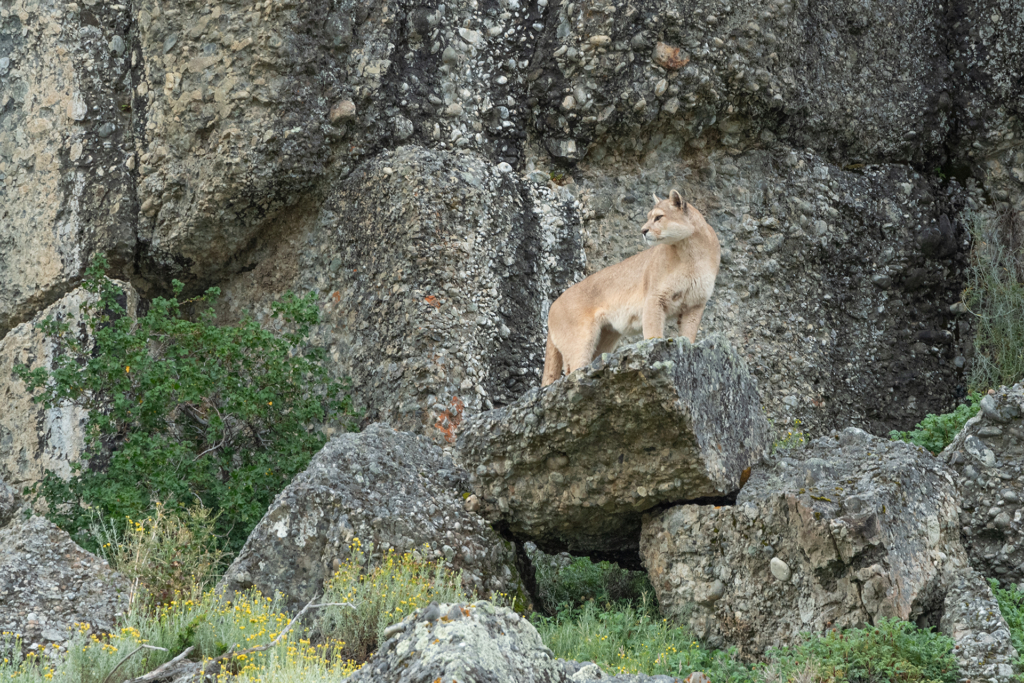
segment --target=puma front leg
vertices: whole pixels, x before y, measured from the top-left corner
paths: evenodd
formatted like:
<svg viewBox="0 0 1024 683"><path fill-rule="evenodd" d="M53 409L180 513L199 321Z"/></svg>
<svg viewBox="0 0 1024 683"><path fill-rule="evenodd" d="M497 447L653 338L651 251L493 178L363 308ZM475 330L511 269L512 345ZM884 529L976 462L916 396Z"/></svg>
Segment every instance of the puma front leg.
<svg viewBox="0 0 1024 683"><path fill-rule="evenodd" d="M706 305L705 303L697 306L693 306L685 310L679 315L678 322L679 334L688 338L692 343L696 343L696 337Z"/></svg>
<svg viewBox="0 0 1024 683"><path fill-rule="evenodd" d="M664 330L666 318L665 307L660 296L654 295L647 298L644 303L642 318L642 326L644 339L660 338L664 337Z"/></svg>

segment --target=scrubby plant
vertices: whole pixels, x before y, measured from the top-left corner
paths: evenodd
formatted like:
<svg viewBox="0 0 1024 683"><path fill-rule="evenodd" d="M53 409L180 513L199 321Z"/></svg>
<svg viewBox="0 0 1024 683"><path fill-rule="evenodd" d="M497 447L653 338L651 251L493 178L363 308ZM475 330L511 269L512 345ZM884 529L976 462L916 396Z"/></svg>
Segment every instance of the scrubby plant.
<svg viewBox="0 0 1024 683"><path fill-rule="evenodd" d="M78 632L68 643L66 655L20 657L20 653L0 660L0 681L14 679L39 683L120 683L153 670L180 655L207 668L252 681L303 680L311 681L336 680L354 671L360 665L339 656L341 644L329 640L313 645L301 626L284 614L277 602L254 591L235 593L229 600L211 591L191 598L181 597L153 612L136 608L125 617L125 624L114 633L101 635L94 633L89 624L80 624Z"/></svg>
<svg viewBox="0 0 1024 683"><path fill-rule="evenodd" d="M981 394L974 393L967 395L967 402L958 406L952 412L939 415L929 414L910 431L902 431L894 430L889 433L890 440L900 440L918 445L936 454L942 451L953 439L966 423L970 419L976 415L980 409Z"/></svg>
<svg viewBox="0 0 1024 683"><path fill-rule="evenodd" d="M1024 224L1019 213L1013 210L1008 210L993 219L986 219L976 214L968 218L973 241L967 286L962 299L975 316L974 353L970 382L971 387L976 390L1012 384L1024 378L1024 263Z"/></svg>
<svg viewBox="0 0 1024 683"><path fill-rule="evenodd" d="M444 603L468 602L473 600L462 590L462 572L450 569L444 561L430 561L423 558L429 554L429 547L425 546L418 551L399 554L392 549L385 553L382 561L372 568L364 569L366 554L359 539L355 538L350 544L350 556L341 563L326 585L324 603L347 603L353 607L326 607L321 610L316 621L316 632L328 640L345 643L341 651L345 658L363 661L375 651L385 628L403 619L414 611L433 602Z"/></svg>
<svg viewBox="0 0 1024 683"><path fill-rule="evenodd" d="M330 422L354 429L353 411L346 383L330 379L323 367L324 351L309 342L310 331L320 318L313 293L301 298L290 293L274 304L272 320L282 331L272 331L249 317L234 325L217 325L213 306L220 290L213 288L192 299L181 299L183 284L175 280L173 298L154 298L145 314L133 319L125 309L123 289L105 276L107 261L98 256L87 270L83 286L92 296L82 306L81 329L52 316L39 325L55 347L52 368L19 366L16 372L45 407L76 405L88 410L86 451L68 481L51 472L28 491L36 504L45 501L50 519L91 550L96 547L87 531L95 513L114 525L152 515L157 501L173 506L199 501L216 514L216 533L224 550L237 551L276 495L326 441L321 425Z"/></svg>
<svg viewBox="0 0 1024 683"><path fill-rule="evenodd" d="M772 453L776 452L780 450L793 450L802 448L806 445L808 440L804 432L801 430L802 422L799 418L794 418L792 428L784 430L778 429L776 432L772 447Z"/></svg>
<svg viewBox="0 0 1024 683"><path fill-rule="evenodd" d="M895 683L899 682L942 683L956 683L959 679L959 671L953 651L953 642L949 637L898 619L882 619L877 625L831 632L819 637L807 636L804 642L794 647L769 650L769 663L762 668L762 677L781 681L794 679L813 667L818 681L843 681L851 683Z"/></svg>
<svg viewBox="0 0 1024 683"><path fill-rule="evenodd" d="M214 518L209 509L197 504L187 508L168 508L157 502L153 514L141 520L127 519L127 525L114 524L100 519L90 529L100 546L100 552L109 563L133 582L132 601L138 598L156 605L168 604L176 595L205 590L214 581L226 554L217 547L214 532Z"/></svg>

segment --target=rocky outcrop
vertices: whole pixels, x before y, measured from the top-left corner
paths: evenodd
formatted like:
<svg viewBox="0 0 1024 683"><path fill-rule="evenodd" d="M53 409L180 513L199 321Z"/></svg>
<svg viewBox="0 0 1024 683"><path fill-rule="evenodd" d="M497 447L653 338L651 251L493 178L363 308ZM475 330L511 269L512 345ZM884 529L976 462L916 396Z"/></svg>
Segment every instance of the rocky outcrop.
<svg viewBox="0 0 1024 683"><path fill-rule="evenodd" d="M940 628L955 641L955 653L960 671L960 680L991 681L995 683L1010 683L1017 680L1014 664L1019 656L1011 641L1009 628L999 609L999 605L982 575L975 571L967 571L953 584L946 595Z"/></svg>
<svg viewBox="0 0 1024 683"><path fill-rule="evenodd" d="M798 642L800 633L853 626L889 616L936 625L947 590L967 567L967 557L959 538L959 503L951 471L924 449L875 437L850 427L839 434L814 440L805 450L779 451L771 463L756 468L732 507L678 506L645 517L640 550L664 614L685 624L711 645L736 644L746 658L759 655L769 647Z"/></svg>
<svg viewBox="0 0 1024 683"><path fill-rule="evenodd" d="M957 474L956 480L961 498L960 522L963 541L973 567L985 576L1013 582L1024 581L1024 449L1024 383L1003 388L982 398L980 413L970 420L940 456Z"/></svg>
<svg viewBox="0 0 1024 683"><path fill-rule="evenodd" d="M708 0L686 12L663 0L598 5L453 2L367 7L351 0L253 7L230 0L209 5L180 0L154 7L13 1L0 10L0 128L0 254L0 332L28 319L72 288L90 254L105 249L121 275L148 293L166 290L174 276L194 290L216 283L228 292L227 308L263 313L288 288L320 292L336 373L358 375L357 391L373 417L444 440L463 415L510 403L536 383L547 304L582 271L580 228L590 271L640 250L637 233L651 192L681 188L723 237L723 268L703 328L730 338L766 390L765 407L778 422L799 418L814 433L852 423L880 433L950 408L970 367L970 322L951 309L963 288L965 208L982 217L1019 206L1024 195L1024 157L1015 77L1024 57L1012 38L1021 21L1009 0L940 7L918 0L892 6Z"/></svg>
<svg viewBox="0 0 1024 683"><path fill-rule="evenodd" d="M23 648L36 644L67 641L75 632L75 623L87 623L95 632L107 632L113 629L116 620L128 607L129 581L111 569L107 563L79 547L68 535L43 518L34 516L27 519L17 518L5 527L0 528L0 577L0 630L20 635Z"/></svg>
<svg viewBox="0 0 1024 683"><path fill-rule="evenodd" d="M276 295L289 289L322 292L324 322L317 334L327 348L335 371L352 377L355 400L370 409L366 419L386 421L400 429L427 434L441 444L452 442L463 416L507 403L537 383L542 363L546 305L578 276L583 262L578 233L580 221L572 198L523 180L506 165L494 165L466 152L437 151L411 146L382 154L353 172L300 231L280 241L262 240L246 258L253 268L225 285L225 307L231 312L266 311Z"/></svg>
<svg viewBox="0 0 1024 683"><path fill-rule="evenodd" d="M352 552L350 545L358 538L370 566L390 551L423 553L427 559L442 559L463 572L464 587L483 596L498 592L514 595L520 590L518 578L509 567L514 567L514 548L496 535L483 519L464 510L459 492L466 488L465 475L443 459L438 448L421 437L399 432L386 425L375 424L358 434L344 434L331 440L278 496L224 576L220 586L230 591L255 587L268 596L280 591L290 607L299 607L321 591L324 582Z"/></svg>
<svg viewBox="0 0 1024 683"><path fill-rule="evenodd" d="M636 551L642 513L656 506L698 499L724 497L739 490L742 473L768 451L769 426L761 411L756 388L737 352L715 339L692 345L685 339L658 339L625 347L543 389L533 389L512 405L472 417L461 428L455 458L472 473L471 482L481 514L518 538L531 540L547 552L631 554Z"/></svg>
<svg viewBox="0 0 1024 683"><path fill-rule="evenodd" d="M16 0L0 8L0 198L0 335L33 316L72 289L94 251L105 251L122 276L132 274L137 215L133 150L129 35L131 18L123 5L100 3L88 5L52 0Z"/></svg>

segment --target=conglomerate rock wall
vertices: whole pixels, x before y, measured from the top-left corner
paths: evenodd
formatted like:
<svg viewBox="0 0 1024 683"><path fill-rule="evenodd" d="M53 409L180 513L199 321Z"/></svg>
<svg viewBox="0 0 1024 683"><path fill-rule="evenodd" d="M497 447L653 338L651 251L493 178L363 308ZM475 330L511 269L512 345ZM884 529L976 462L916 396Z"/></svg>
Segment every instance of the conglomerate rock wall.
<svg viewBox="0 0 1024 683"><path fill-rule="evenodd" d="M1011 0L810 3L806 0L702 1L404 0L368 5L350 0L123 3L13 0L0 4L0 334L32 318L73 288L92 254L106 251L120 276L151 297L181 279L191 291L221 285L225 312L265 314L272 300L288 289L316 289L326 315L318 334L331 351L333 373L351 375L368 416L449 442L464 415L508 403L538 383L547 306L571 281L643 248L637 232L654 193L677 188L703 212L723 240L723 267L701 333L721 332L740 350L757 378L768 413L779 424L799 418L813 434L853 424L879 434L949 408L961 394L972 356L970 321L957 311L969 245L967 222L1021 209L1024 185L1020 85L1024 54L1018 40L1024 19Z"/></svg>

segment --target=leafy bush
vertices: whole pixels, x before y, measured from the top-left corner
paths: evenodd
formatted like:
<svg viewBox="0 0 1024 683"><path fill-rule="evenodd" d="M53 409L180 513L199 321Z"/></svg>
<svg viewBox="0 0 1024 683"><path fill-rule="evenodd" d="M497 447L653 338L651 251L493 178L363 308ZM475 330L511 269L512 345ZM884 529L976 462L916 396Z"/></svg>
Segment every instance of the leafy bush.
<svg viewBox="0 0 1024 683"><path fill-rule="evenodd" d="M112 566L142 588L147 601L157 605L167 604L178 594L204 590L215 578L225 553L217 549L214 534L214 520L209 509L196 505L186 509L167 509L157 502L153 515L142 520L128 519L125 527L100 521L91 531L100 544L100 552ZM133 590L132 601L136 599L139 591Z"/></svg>
<svg viewBox="0 0 1024 683"><path fill-rule="evenodd" d="M894 683L898 682L955 683L959 680L959 671L953 652L953 641L948 637L897 619L887 619L874 626L830 632L822 637L808 637L804 643L792 648L784 648L768 651L770 663L762 668L764 680L789 680L807 670L809 666L816 669L817 680L856 683Z"/></svg>
<svg viewBox="0 0 1024 683"><path fill-rule="evenodd" d="M213 304L220 291L214 287L195 299L179 300L184 285L174 281L175 297L153 299L146 314L135 320L125 312L123 292L105 276L106 261L98 256L87 271L83 287L94 296L82 308L83 336L66 321L50 318L39 325L56 347L52 369L19 367L16 372L46 407L75 404L88 410L87 450L68 482L51 473L29 490L35 502L45 499L49 518L87 548L96 549L86 530L95 512L114 525L153 514L157 500L175 506L198 501L216 514L216 532L224 550L237 552L274 497L309 461L326 440L318 426L333 419L353 428L352 408L345 383L330 380L323 368L324 352L307 341L311 329L319 320L313 294L300 298L291 293L273 305L273 314L288 331L276 334L249 318L235 325L216 326Z"/></svg>
<svg viewBox="0 0 1024 683"><path fill-rule="evenodd" d="M975 390L1012 384L1024 377L1024 258L1024 226L1017 211L1008 210L993 220L985 220L975 215L970 221L973 242L967 288L964 293L964 301L975 316L974 355L970 383Z"/></svg>
<svg viewBox="0 0 1024 683"><path fill-rule="evenodd" d="M538 550L530 554L536 570L536 580L541 601L546 609L552 613L570 607L577 607L592 599L599 604L637 602L646 594L653 595L653 589L645 572L622 569L616 564L608 562L593 562L587 557L573 557L566 563L563 556L547 555Z"/></svg>
<svg viewBox="0 0 1024 683"><path fill-rule="evenodd" d="M929 414L911 431L903 431L894 430L889 433L890 440L900 440L921 446L936 454L943 450L963 427L966 422L977 414L980 409L981 394L973 393L967 396L968 403L959 405L953 412L940 415Z"/></svg>
<svg viewBox="0 0 1024 683"><path fill-rule="evenodd" d="M385 628L402 620L412 612L435 601L439 603L467 602L472 600L463 592L461 572L450 570L444 563L418 559L414 553L397 554L391 549L380 565L364 574L361 542L356 537L350 545L350 556L336 571L327 584L323 601L327 603L348 603L354 607L326 607L321 610L316 623L316 631L327 639L344 643L341 652L345 658L363 662L375 651Z"/></svg>
<svg viewBox="0 0 1024 683"><path fill-rule="evenodd" d="M1010 630L1011 642L1020 656L1015 663L1019 669L1024 670L1024 586L1017 588L1011 585L1011 589L1000 589L998 580L990 579L989 582L998 603L1000 611ZM1019 678L1024 681L1024 676Z"/></svg>

